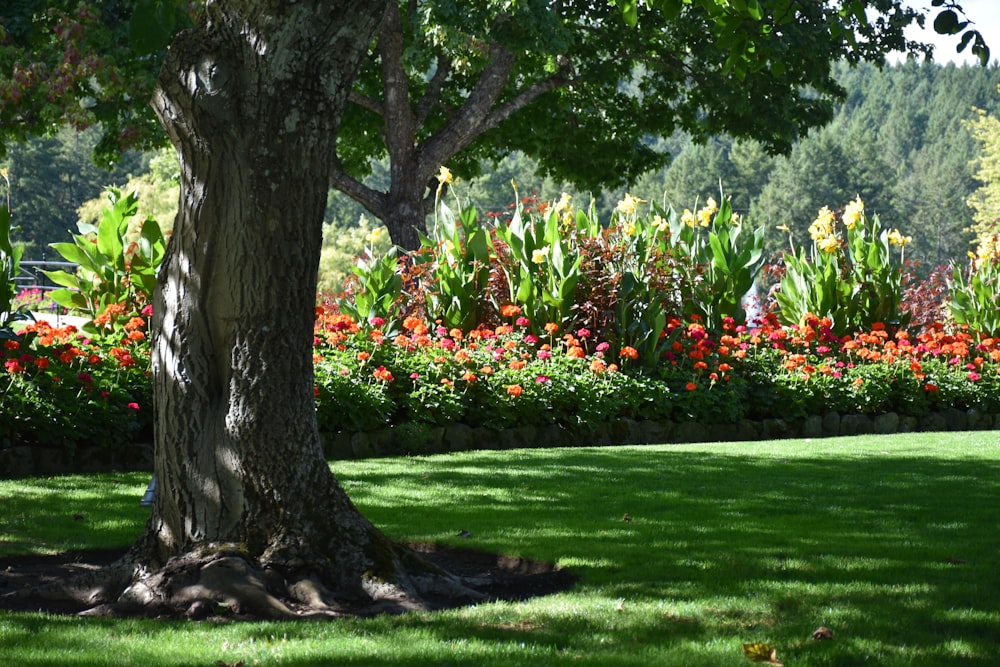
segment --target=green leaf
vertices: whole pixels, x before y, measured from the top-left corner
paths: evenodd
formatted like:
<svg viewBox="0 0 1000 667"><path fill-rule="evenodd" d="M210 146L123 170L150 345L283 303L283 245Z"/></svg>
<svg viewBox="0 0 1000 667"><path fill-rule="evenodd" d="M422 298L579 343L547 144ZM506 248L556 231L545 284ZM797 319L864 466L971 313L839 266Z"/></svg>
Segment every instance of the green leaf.
<svg viewBox="0 0 1000 667"><path fill-rule="evenodd" d="M957 13L953 10L949 9L939 13L933 22L934 29L938 34L947 35L955 34L967 26L968 22L960 22Z"/></svg>
<svg viewBox="0 0 1000 667"><path fill-rule="evenodd" d="M177 28L177 13L178 6L170 0L138 0L129 21L129 40L136 53L140 56L150 55L167 47Z"/></svg>

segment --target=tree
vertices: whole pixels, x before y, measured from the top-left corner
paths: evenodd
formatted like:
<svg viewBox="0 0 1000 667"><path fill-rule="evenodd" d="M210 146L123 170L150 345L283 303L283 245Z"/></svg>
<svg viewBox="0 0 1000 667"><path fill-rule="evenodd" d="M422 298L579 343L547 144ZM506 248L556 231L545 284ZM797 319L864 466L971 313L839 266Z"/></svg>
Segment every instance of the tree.
<svg viewBox="0 0 1000 667"><path fill-rule="evenodd" d="M206 600L221 600L262 616L291 615L293 604L313 613L329 613L350 599L413 606L428 592L473 595L462 583L388 540L355 509L324 461L313 405L312 332L322 219L340 120L357 71L386 3L343 0L213 0L171 41L152 91L153 108L180 156L180 206L157 288L152 329L157 495L147 527L127 557L84 593L91 603L180 608L196 613ZM175 27L186 21L171 2L143 0L136 4L109 1L99 8L70 9L26 1L13 5L14 17L54 17L54 26L6 20L1 58L17 80L23 107L11 108L14 88L4 87L3 127L17 137L39 131L66 112L51 101L82 97L87 104L71 109L81 122L105 119L114 142L147 136L128 132L130 119L145 129L142 113L112 102L140 99L129 87L161 53ZM705 132L731 119L766 130L770 143L789 141L797 130L777 123L789 112L806 123L823 118L822 106L771 83L826 82L816 71L787 70L743 85L723 77L694 108L705 110ZM65 89L61 75L40 79L37 73L61 73L59 61L70 56L66 45L101 47L119 60L96 64L77 54ZM841 53L845 36L824 28L825 44L813 45L810 52ZM699 49L704 39L691 33L717 19L693 15L694 26L675 25ZM745 10L734 15L747 19L723 32L760 31L762 23ZM510 63L507 37L482 51ZM782 28L805 39L813 29L788 23ZM35 69L18 60L17 44L32 58ZM540 129L554 134L559 127L553 115ZM734 95L746 106L724 104L719 95ZM811 1L799 4L804 16L815 18ZM123 71L137 75L125 85L119 77ZM85 19L95 30L77 29ZM599 18L604 5L591 5ZM732 54L748 47L733 43Z"/></svg>
<svg viewBox="0 0 1000 667"><path fill-rule="evenodd" d="M978 109L976 117L967 123L967 127L980 146L980 154L975 161L975 177L981 184L968 199L968 206L973 209L974 224L972 230L978 238L997 233L997 227L1000 220L1000 120L996 117Z"/></svg>
<svg viewBox="0 0 1000 667"><path fill-rule="evenodd" d="M202 22L174 37L159 77L152 103L181 158L181 205L161 274L154 310L153 377L155 399L157 495L146 531L123 561L90 594L92 602L183 608L204 599L232 602L247 612L265 616L291 615L289 599L315 613L329 613L344 601L361 600L414 606L426 592L464 590L458 581L389 541L356 510L331 473L324 458L313 407L312 333L321 226L337 124L355 71L377 21L377 6L345 0L289 3L272 0L255 2L220 1L208 4Z"/></svg>
<svg viewBox="0 0 1000 667"><path fill-rule="evenodd" d="M671 158L650 140L682 130L701 140L720 133L758 139L771 153L787 151L807 129L827 123L844 91L830 75L830 63L838 60L883 62L887 50L921 50L903 38L902 27L924 17L893 2L844 1L836 4L809 1L765 0L743 3L667 0L652 3L659 11L642 11L632 2L618 3L635 25L626 25L618 8L585 0L550 3L483 2L471 7L457 2L391 2L352 94L340 139L332 183L385 223L395 244L414 249L438 190L434 176L443 164L464 177L473 177L488 163L519 150L537 160L543 173L591 190L623 185ZM363 182L368 164L383 154L390 158L390 182L384 191ZM950 32L965 30L975 51L982 38L960 21L949 1L935 25Z"/></svg>

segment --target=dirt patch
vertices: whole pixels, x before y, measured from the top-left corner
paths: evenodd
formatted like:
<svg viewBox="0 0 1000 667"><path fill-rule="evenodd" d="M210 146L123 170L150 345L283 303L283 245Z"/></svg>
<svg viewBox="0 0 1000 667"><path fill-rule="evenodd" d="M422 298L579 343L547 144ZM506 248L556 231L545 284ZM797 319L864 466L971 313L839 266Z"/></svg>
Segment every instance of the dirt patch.
<svg viewBox="0 0 1000 667"><path fill-rule="evenodd" d="M471 549L420 543L407 545L428 560L456 576L477 580L476 589L486 595L488 600L522 600L568 590L576 584L576 574L548 563L489 553ZM13 592L68 580L112 564L124 554L123 549L71 551L56 555L28 555L0 558L0 609L10 611L35 612L39 611L63 615L76 615L88 609L82 602L8 595ZM433 606L440 609L459 606L468 602L434 599Z"/></svg>

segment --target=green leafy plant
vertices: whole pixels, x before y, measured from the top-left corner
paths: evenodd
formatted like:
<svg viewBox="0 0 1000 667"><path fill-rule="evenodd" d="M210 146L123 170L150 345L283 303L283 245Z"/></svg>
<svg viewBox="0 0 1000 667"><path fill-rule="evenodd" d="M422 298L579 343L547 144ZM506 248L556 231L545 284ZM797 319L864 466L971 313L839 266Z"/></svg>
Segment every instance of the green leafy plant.
<svg viewBox="0 0 1000 667"><path fill-rule="evenodd" d="M557 209L540 218L524 212L519 203L510 223L496 227L496 236L506 244L507 254L498 262L507 280L509 302L521 305L533 328L538 332L545 324L552 323L564 326L572 321L576 290L580 277L581 256L579 247L562 228L560 213Z"/></svg>
<svg viewBox="0 0 1000 667"><path fill-rule="evenodd" d="M376 228L369 237L369 244L364 254L357 259L356 264L352 269L354 276L354 284L349 287L349 291L338 303L342 312L348 314L361 324L376 325L380 320L383 324L392 321L398 308L398 302L402 293L403 281L399 269L399 261L396 247L391 247L383 253L376 250L376 243L383 232L384 228Z"/></svg>
<svg viewBox="0 0 1000 667"><path fill-rule="evenodd" d="M953 266L949 289L950 298L949 309L956 322L988 336L992 336L1000 333L1000 234L996 233L982 237L976 253L971 253L968 269L964 270L958 266Z"/></svg>
<svg viewBox="0 0 1000 667"><path fill-rule="evenodd" d="M479 224L476 209L472 207L461 208L457 213L440 200L429 236L421 234L421 243L425 252L414 253L413 260L417 269L425 269L424 273L434 284L426 292L427 313L449 328L457 327L467 332L481 322L485 303L483 295L489 283L492 246L491 236L488 229Z"/></svg>
<svg viewBox="0 0 1000 667"><path fill-rule="evenodd" d="M810 316L831 318L836 335L869 329L878 322L897 329L906 328L910 316L901 309L903 286L903 247L911 241L897 230L883 229L877 215L870 218L864 215L864 205L859 197L845 207L840 222L847 236L838 229L836 214L824 207L810 227L812 246L808 253L801 247L784 255L785 273L781 281L781 291L776 295L781 323L788 325L803 323ZM892 260L892 246L900 248L899 263Z"/></svg>
<svg viewBox="0 0 1000 667"><path fill-rule="evenodd" d="M4 205L0 207L0 341L7 340L14 340L18 338L12 327L15 322L30 319L25 309L16 306L17 286L14 280L19 273L20 262L24 247L13 246L10 239L11 219L8 207Z"/></svg>
<svg viewBox="0 0 1000 667"><path fill-rule="evenodd" d="M52 292L50 296L57 303L71 310L84 313L94 319L112 305L124 306L126 311L137 313L150 303L156 286L156 272L165 252L166 242L155 219L135 220L139 200L133 192L123 197L121 191L111 188L108 195L110 204L98 225L79 223L80 234L74 235L72 242L56 243L51 245L65 260L77 264L77 272L45 271L46 275L54 282L64 288Z"/></svg>

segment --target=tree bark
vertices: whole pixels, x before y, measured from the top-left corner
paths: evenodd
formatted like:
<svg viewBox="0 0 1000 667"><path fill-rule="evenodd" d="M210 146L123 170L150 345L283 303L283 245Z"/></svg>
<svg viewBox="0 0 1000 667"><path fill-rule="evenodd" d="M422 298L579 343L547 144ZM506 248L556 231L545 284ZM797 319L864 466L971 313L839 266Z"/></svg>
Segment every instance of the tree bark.
<svg viewBox="0 0 1000 667"><path fill-rule="evenodd" d="M302 611L331 613L348 601L390 600L404 606L418 605L422 593L444 585L460 590L456 581L393 544L358 512L327 467L315 418L312 349L316 282L323 216L337 127L357 68L385 2L356 3L348 0L294 2L222 0L208 3L204 24L175 38L160 76L153 105L181 156L181 200L154 307L153 368L157 491L151 518L125 564L124 593L112 590L93 594L94 602L186 609L223 602L253 615L283 616Z"/></svg>

